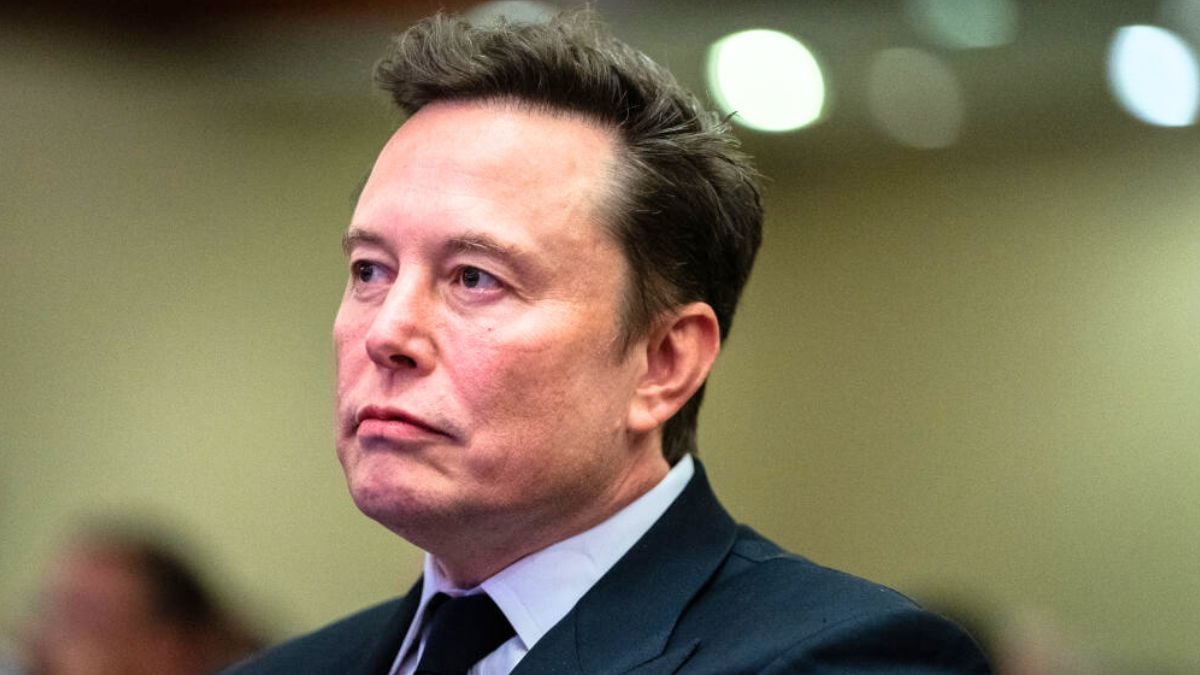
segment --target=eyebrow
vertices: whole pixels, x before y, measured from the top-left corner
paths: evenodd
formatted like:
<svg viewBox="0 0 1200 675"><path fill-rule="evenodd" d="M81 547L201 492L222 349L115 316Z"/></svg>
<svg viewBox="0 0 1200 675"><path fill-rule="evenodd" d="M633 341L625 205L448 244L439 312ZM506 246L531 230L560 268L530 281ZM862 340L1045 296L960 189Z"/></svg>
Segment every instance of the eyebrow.
<svg viewBox="0 0 1200 675"><path fill-rule="evenodd" d="M355 246L366 245L380 247L384 247L385 241L383 237L377 234L369 232L360 228L352 228L342 236L342 249L347 256Z"/></svg>
<svg viewBox="0 0 1200 675"><path fill-rule="evenodd" d="M449 239L442 248L445 254L468 253L478 253L508 260L517 267L530 267L533 258L529 253L498 241L489 235L478 233L469 233ZM353 227L342 236L342 247L345 254L349 255L352 249L358 246L370 246L386 248L387 242L383 236L357 227Z"/></svg>
<svg viewBox="0 0 1200 675"><path fill-rule="evenodd" d="M485 255L502 261L511 266L513 270L527 276L531 279L539 275L534 274L539 268L535 255L527 251L501 242L486 234L478 233L468 233L448 240L443 249L447 254L466 253L473 253Z"/></svg>
<svg viewBox="0 0 1200 675"><path fill-rule="evenodd" d="M449 240L444 248L451 253L478 253L517 260L527 257L525 253L502 243L485 234L467 234Z"/></svg>

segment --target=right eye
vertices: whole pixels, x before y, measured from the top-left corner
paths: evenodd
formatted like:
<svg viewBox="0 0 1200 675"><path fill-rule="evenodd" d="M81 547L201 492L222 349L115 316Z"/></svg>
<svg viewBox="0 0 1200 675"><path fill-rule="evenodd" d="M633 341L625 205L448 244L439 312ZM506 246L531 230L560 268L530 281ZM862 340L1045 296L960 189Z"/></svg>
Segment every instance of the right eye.
<svg viewBox="0 0 1200 675"><path fill-rule="evenodd" d="M371 283L378 280L382 275L382 271L378 265L369 261L360 260L352 262L351 269L351 273L355 281L361 283Z"/></svg>

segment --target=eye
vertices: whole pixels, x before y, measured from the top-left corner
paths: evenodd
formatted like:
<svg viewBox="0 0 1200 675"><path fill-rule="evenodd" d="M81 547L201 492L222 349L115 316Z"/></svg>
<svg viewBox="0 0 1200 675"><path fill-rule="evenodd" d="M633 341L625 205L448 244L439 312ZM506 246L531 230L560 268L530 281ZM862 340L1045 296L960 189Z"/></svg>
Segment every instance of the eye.
<svg viewBox="0 0 1200 675"><path fill-rule="evenodd" d="M496 290L503 288L502 282L490 273L473 266L462 266L457 273L457 280L464 288L483 291Z"/></svg>
<svg viewBox="0 0 1200 675"><path fill-rule="evenodd" d="M351 264L351 275L356 282L363 283L371 283L378 280L382 275L382 271L378 265L372 262L363 260L355 261Z"/></svg>

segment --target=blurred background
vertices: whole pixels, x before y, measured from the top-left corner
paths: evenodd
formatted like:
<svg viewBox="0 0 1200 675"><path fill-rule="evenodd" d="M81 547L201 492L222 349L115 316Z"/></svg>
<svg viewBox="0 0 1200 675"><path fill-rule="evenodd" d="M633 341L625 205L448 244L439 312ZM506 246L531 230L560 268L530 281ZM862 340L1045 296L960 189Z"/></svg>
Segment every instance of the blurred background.
<svg viewBox="0 0 1200 675"><path fill-rule="evenodd" d="M717 106L738 112L738 135L768 178L765 246L708 394L701 429L701 456L728 509L781 543L822 563L887 583L974 624L997 651L1019 641L1052 672L1200 673L1200 265L1200 135L1196 130L1200 0L1053 2L964 0L737 2L599 0L593 4L620 37L649 53ZM419 553L358 513L348 497L332 447L330 326L346 275L339 246L356 187L400 119L371 83L371 68L396 30L441 6L486 19L497 11L530 20L571 4L285 0L44 0L0 5L0 642L0 654L14 654L21 628L38 609L45 572L83 518L107 514L153 519L189 542L200 569L247 622L280 640L407 589L419 572Z"/></svg>

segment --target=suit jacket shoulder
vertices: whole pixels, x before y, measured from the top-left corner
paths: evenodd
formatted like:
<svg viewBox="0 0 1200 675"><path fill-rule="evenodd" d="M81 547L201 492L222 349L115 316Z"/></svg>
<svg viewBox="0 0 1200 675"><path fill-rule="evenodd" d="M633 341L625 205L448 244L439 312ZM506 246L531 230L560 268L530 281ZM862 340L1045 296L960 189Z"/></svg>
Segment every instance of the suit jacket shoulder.
<svg viewBox="0 0 1200 675"><path fill-rule="evenodd" d="M237 665L222 675L326 675L360 673L388 673L415 612L420 596L420 582L406 597L390 600L342 619L319 630L292 640Z"/></svg>
<svg viewBox="0 0 1200 675"><path fill-rule="evenodd" d="M740 527L733 548L717 574L682 615L676 632L699 637L701 646L683 670L687 672L921 673L986 673L991 671L974 641L955 625L925 610L890 588L823 566L783 550L746 527Z"/></svg>
<svg viewBox="0 0 1200 675"><path fill-rule="evenodd" d="M677 500L634 548L584 596L574 609L536 645L514 671L518 675L550 673L857 673L962 674L991 672L977 645L956 625L922 609L906 597L886 587L817 564L783 550L748 527L737 525L717 501L698 462L696 476Z"/></svg>

